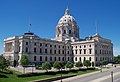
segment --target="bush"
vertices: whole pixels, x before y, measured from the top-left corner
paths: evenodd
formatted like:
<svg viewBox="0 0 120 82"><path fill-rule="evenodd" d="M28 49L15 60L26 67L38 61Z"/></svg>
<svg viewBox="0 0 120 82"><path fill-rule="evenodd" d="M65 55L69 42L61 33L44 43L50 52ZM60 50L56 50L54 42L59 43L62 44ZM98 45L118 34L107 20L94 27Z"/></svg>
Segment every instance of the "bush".
<svg viewBox="0 0 120 82"><path fill-rule="evenodd" d="M74 65L72 62L68 61L66 65L67 68L71 69Z"/></svg>
<svg viewBox="0 0 120 82"><path fill-rule="evenodd" d="M76 62L75 66L78 67L82 67L83 66L82 62L78 61L80 62Z"/></svg>

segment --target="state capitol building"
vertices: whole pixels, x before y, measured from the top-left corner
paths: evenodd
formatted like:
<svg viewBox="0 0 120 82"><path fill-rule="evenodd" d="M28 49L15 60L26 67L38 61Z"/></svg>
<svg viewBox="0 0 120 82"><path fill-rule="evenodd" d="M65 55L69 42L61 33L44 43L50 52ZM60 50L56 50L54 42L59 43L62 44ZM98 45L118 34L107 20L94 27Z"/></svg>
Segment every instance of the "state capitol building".
<svg viewBox="0 0 120 82"><path fill-rule="evenodd" d="M76 62L80 61L82 62L86 60L90 60L90 61L95 63L95 65L99 65L101 60L106 60L110 62L112 62L113 58L113 45L111 41L102 37L97 33L95 35L89 36L83 39L82 40L79 36L79 27L76 22L73 16L71 16L68 8L67 8L64 15L61 17L56 28L56 36L54 40L49 39L45 39L41 38L33 33L29 31L30 32L25 33L21 36L15 36L5 39L4 40L4 54L3 54L5 58L11 61L15 61L19 62L21 58L21 55L24 53L28 54L29 59L30 63L38 63L47 61L49 62L62 61L64 62L69 61Z"/></svg>

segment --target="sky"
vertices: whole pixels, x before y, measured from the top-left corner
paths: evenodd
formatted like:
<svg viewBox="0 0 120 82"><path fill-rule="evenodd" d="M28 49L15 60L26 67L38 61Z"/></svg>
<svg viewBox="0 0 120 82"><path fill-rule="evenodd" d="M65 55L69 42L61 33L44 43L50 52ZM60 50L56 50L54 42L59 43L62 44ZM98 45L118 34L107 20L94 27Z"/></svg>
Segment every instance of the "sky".
<svg viewBox="0 0 120 82"><path fill-rule="evenodd" d="M80 30L80 38L84 38L90 35L94 35L96 32L96 23L97 25L98 33L103 37L111 40L113 44L114 55L120 55L120 0L0 0L0 54L4 53L3 52L3 41L5 38L9 38L9 37L22 35L30 29L30 31L35 33L37 35L42 38L47 38L52 39L50 38L55 38L56 25L57 25L59 20L64 14L66 8L68 7L70 11L70 14L74 17L76 21L79 26ZM29 26L30 22L32 26L30 28Z"/></svg>

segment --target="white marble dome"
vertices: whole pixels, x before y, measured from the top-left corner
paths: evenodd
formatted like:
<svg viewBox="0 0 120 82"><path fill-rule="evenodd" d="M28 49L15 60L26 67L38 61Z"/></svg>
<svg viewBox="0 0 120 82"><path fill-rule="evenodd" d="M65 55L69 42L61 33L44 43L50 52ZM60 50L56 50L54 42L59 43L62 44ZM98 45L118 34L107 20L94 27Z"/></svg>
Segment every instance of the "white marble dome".
<svg viewBox="0 0 120 82"><path fill-rule="evenodd" d="M58 23L59 24L74 24L75 23L76 24L74 17L70 15L69 9L67 8L65 12L64 16L61 17Z"/></svg>

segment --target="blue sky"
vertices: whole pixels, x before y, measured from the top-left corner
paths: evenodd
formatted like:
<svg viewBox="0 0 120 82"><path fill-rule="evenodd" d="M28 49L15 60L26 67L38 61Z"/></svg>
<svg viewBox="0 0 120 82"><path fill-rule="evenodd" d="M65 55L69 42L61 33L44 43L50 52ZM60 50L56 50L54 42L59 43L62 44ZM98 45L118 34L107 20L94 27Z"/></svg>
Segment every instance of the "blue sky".
<svg viewBox="0 0 120 82"><path fill-rule="evenodd" d="M30 29L33 32L42 38L54 38L55 36L55 32L56 26L59 20L64 14L66 7L68 6L69 9L72 16L74 16L75 19L80 28L80 38L83 38L87 36L95 34L96 32L95 22L97 21L98 31L101 36L108 39L112 40L112 41L114 45L114 55L116 55L120 54L120 37L119 39L120 31L120 0L0 0L0 53L4 52L3 51L3 42L4 38L12 37L13 36L18 35L22 35L23 33L28 31L29 27L29 19L30 17L30 22L32 25Z"/></svg>

